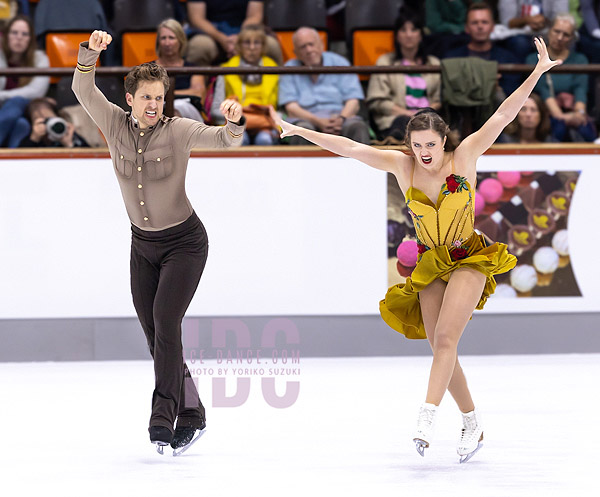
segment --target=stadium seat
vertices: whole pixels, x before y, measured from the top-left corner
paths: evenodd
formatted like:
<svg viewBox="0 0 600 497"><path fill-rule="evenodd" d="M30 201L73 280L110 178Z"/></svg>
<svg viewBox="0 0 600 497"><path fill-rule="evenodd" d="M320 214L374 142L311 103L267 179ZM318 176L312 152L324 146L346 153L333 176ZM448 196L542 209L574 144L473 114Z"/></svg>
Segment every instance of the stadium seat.
<svg viewBox="0 0 600 497"><path fill-rule="evenodd" d="M276 34L282 49L284 63L291 59L296 58L293 45L292 38L294 31L276 31ZM328 48L328 37L326 31L318 30L319 34L325 50L329 49Z"/></svg>
<svg viewBox="0 0 600 497"><path fill-rule="evenodd" d="M378 58L383 54L394 51L394 34L393 30L355 30L352 34L352 53L353 65L358 66L370 66L375 65ZM368 79L368 75L359 75L362 80Z"/></svg>
<svg viewBox="0 0 600 497"><path fill-rule="evenodd" d="M373 2L362 0L346 0L345 21L346 37L349 44L353 65L374 65L379 55L393 50L393 27L401 6L404 4L404 0L377 0L377 7L373 8ZM369 77L362 74L361 79L365 80Z"/></svg>
<svg viewBox="0 0 600 497"><path fill-rule="evenodd" d="M50 67L64 67L75 68L79 49L79 44L84 41L88 41L89 37L89 33L85 32L67 32L63 33L53 32L46 34L46 53L49 59ZM61 79L52 77L50 83L57 83ZM99 60L96 65L99 66Z"/></svg>
<svg viewBox="0 0 600 497"><path fill-rule="evenodd" d="M319 33L326 50L328 45L328 38L326 29L327 25L327 12L325 0L295 0L291 2L288 0L265 0L265 21L268 26L275 31L281 45L284 62L295 57L293 50L292 36L295 30L302 26L309 26L315 28Z"/></svg>
<svg viewBox="0 0 600 497"><path fill-rule="evenodd" d="M122 60L124 66L133 66L158 59L155 51L156 37L156 32L125 32L122 36Z"/></svg>

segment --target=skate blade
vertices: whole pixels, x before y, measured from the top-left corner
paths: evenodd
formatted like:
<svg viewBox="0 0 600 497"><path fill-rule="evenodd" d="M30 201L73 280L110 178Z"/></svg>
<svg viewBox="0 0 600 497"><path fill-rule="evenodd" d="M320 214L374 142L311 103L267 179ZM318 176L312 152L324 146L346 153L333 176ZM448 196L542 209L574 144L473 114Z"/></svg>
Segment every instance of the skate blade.
<svg viewBox="0 0 600 497"><path fill-rule="evenodd" d="M482 448L483 444L480 442L478 442L478 445L476 449L470 453L465 455L461 455L460 458L459 462L462 464L467 462Z"/></svg>
<svg viewBox="0 0 600 497"><path fill-rule="evenodd" d="M417 452L423 457L424 457L425 449L429 447L429 443L423 440L416 438L412 440L415 442Z"/></svg>
<svg viewBox="0 0 600 497"><path fill-rule="evenodd" d="M206 428L204 429L199 431L195 436L190 442L190 443L178 449L174 449L173 452L173 456L176 457L182 454L188 449L199 439L205 434L206 430Z"/></svg>
<svg viewBox="0 0 600 497"><path fill-rule="evenodd" d="M157 442L152 442L156 445L156 449L159 454L163 455L164 453L164 447L170 444L162 442L155 441Z"/></svg>

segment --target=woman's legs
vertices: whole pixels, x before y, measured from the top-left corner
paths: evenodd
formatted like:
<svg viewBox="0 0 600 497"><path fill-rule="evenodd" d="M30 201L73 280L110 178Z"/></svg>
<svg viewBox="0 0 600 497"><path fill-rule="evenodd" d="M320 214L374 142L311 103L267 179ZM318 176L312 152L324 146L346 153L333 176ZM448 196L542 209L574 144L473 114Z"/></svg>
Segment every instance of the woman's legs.
<svg viewBox="0 0 600 497"><path fill-rule="evenodd" d="M439 405L445 392L450 386L457 363L457 348L459 340L481 296L487 276L476 270L468 268L459 268L452 273L444 293L437 321L435 325L433 349L434 356L430 374L426 402L432 404ZM467 386L465 380L464 385L461 379L462 375L459 368L453 387L457 386L459 395L463 393L461 389ZM461 397L461 402L467 400Z"/></svg>
<svg viewBox="0 0 600 497"><path fill-rule="evenodd" d="M421 310L428 339L432 350L434 350L435 336L435 331L439 316L447 285L443 280L437 279L423 290L419 294ZM462 412L468 412L474 409L474 404L463 371L457 358L450 382L448 386L448 390Z"/></svg>
<svg viewBox="0 0 600 497"><path fill-rule="evenodd" d="M5 102L0 109L0 146L2 146L13 130L18 119L23 116L29 102L28 100L22 97L12 97Z"/></svg>

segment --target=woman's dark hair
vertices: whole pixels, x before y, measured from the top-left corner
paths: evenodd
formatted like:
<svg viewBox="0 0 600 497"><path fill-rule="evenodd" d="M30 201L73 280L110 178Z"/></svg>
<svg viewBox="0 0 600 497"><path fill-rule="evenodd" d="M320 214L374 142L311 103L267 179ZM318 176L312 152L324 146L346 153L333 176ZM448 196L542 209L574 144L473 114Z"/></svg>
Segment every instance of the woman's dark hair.
<svg viewBox="0 0 600 497"><path fill-rule="evenodd" d="M545 142L551 131L551 127L550 114L547 107L539 95L531 93L529 97L534 101L540 114L540 121L536 128L535 133L536 139L540 142ZM506 128L505 133L518 139L521 137L521 127L518 114L515 118Z"/></svg>
<svg viewBox="0 0 600 497"><path fill-rule="evenodd" d="M35 37L34 28L31 19L24 15L15 15L6 25L2 31L1 42L2 50L8 63L11 57L11 53L8 39L10 30L14 23L18 21L23 21L27 24L30 36L28 47L23 55L20 65L24 67L35 67L35 52L37 47ZM32 76L21 76L19 79L19 87L26 85L31 81Z"/></svg>
<svg viewBox="0 0 600 497"><path fill-rule="evenodd" d="M402 60L403 57L400 44L397 39L397 32L408 22L412 23L414 27L420 31L423 39L424 35L424 27L425 27L423 19L419 14L410 8L402 7L400 10L394 25L394 34L395 56L396 60ZM421 59L421 63L425 65L427 58L427 54L424 48L423 42L421 40L416 56L417 59Z"/></svg>
<svg viewBox="0 0 600 497"><path fill-rule="evenodd" d="M442 139L446 137L445 151L451 151L455 150L459 143L459 141L455 133L451 131L449 127L437 111L432 108L424 108L416 113L410 120L407 125L405 136L405 144L412 152L411 141L411 132L416 131L431 130L438 134Z"/></svg>

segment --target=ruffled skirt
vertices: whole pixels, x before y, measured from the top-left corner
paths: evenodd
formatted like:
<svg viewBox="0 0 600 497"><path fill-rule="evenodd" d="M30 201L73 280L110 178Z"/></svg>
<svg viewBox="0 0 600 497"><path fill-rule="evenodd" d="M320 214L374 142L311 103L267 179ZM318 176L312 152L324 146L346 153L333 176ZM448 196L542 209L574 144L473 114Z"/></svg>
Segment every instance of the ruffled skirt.
<svg viewBox="0 0 600 497"><path fill-rule="evenodd" d="M395 330L403 334L410 339L427 339L422 317L418 293L438 278L447 282L451 273L458 268L467 267L482 272L487 278L484 288L476 309L482 309L490 295L494 293L496 287L496 283L493 275L505 273L514 267L517 262L516 257L508 252L506 244L496 243L488 246L485 241L484 236L474 233L464 245L468 247L467 254L464 258L454 260L451 255L451 250L445 245L432 248L423 253L410 277L406 279L405 283L396 285L389 288L384 299L380 303L380 312L384 321Z"/></svg>

